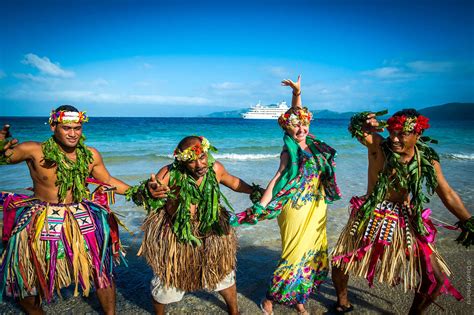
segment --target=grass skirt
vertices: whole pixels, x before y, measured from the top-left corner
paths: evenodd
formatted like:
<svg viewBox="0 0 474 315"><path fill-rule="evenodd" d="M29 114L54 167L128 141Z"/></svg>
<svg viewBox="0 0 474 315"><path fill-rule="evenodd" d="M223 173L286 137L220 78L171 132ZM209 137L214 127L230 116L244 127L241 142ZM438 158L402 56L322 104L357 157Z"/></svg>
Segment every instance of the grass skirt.
<svg viewBox="0 0 474 315"><path fill-rule="evenodd" d="M143 255L157 277L163 282L165 287L173 287L188 292L206 288L212 290L231 272L236 269L236 260L237 240L235 232L229 225L229 216L224 208L220 208L220 225L223 229L223 235L219 235L212 231L206 235L201 235L198 229L198 220L191 221L193 232L202 242L202 246L196 246L192 244L179 242L172 229L172 219L164 209L154 212L147 217L142 227L144 231L144 239L138 255Z"/></svg>
<svg viewBox="0 0 474 315"><path fill-rule="evenodd" d="M50 302L55 288L59 294L59 289L75 284L74 295L78 296L80 286L83 293L87 297L93 285L97 288L105 288L111 285L113 265L124 257L118 234L118 220L110 210L90 201L71 204L57 204L45 203L27 196L2 193L4 216L4 222L6 217L13 218L9 227L4 225L4 239L7 238L1 258L0 273L0 300L3 296L3 292L10 296L23 298L32 295L38 295Z"/></svg>
<svg viewBox="0 0 474 315"><path fill-rule="evenodd" d="M401 204L385 201L377 205L371 219L364 225L356 229L352 227L357 220L357 212L365 200L354 196L351 200L351 215L347 224L343 230L332 253L332 264L347 273L366 278L371 287L374 281L395 285L401 282L405 291L416 290L421 282L420 276L424 265L431 284L428 294L432 293L437 284L431 261L433 258L444 275L444 281L441 292L453 295L456 299L461 300L462 296L451 284L447 277L452 273L434 246L436 230L429 217L431 210L426 208L423 213L423 222L429 233L427 236L418 235L415 231L411 222L411 214L409 208Z"/></svg>

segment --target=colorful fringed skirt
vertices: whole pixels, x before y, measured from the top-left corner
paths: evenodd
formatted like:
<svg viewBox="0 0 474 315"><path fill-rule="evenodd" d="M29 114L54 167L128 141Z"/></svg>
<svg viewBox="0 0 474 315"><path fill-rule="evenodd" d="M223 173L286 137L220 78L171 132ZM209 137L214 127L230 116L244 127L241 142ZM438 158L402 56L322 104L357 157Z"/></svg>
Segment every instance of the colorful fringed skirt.
<svg viewBox="0 0 474 315"><path fill-rule="evenodd" d="M419 286L422 268L425 267L431 284L428 294L432 293L437 284L433 269L432 260L436 262L444 276L444 281L441 292L453 295L456 299L461 300L462 296L451 284L448 278L451 273L443 259L436 250L434 245L436 233L437 232L429 217L431 210L426 208L422 214L423 222L429 233L426 237L416 233L411 221L412 216L407 206L389 201L383 201L377 205L370 220L358 229L352 227L357 219L357 213L364 200L355 196L351 200L351 214L348 223L342 232L332 254L332 264L347 273L366 278L372 287L374 280L392 285L402 282L405 291L416 290Z"/></svg>
<svg viewBox="0 0 474 315"><path fill-rule="evenodd" d="M212 231L205 235L201 235L198 229L200 223L195 219L191 219L193 234L201 240L202 245L198 246L192 244L180 242L172 230L173 220L163 208L150 214L143 224L144 238L138 255L144 256L154 273L167 288L175 288L187 292L205 289L214 290L218 284L236 268L237 239L234 229L230 227L228 212L221 207L219 218L219 224L222 229L222 235Z"/></svg>
<svg viewBox="0 0 474 315"><path fill-rule="evenodd" d="M3 231L4 247L1 258L0 273L0 300L4 292L8 295L21 298L38 294L47 301L51 301L54 291L75 284L74 296L78 296L80 286L84 295L88 295L92 287L99 288L105 288L111 285L114 262L125 259L119 239L118 228L118 220L111 211L95 203L88 201L70 204L50 204L27 196L2 193L4 221Z"/></svg>
<svg viewBox="0 0 474 315"><path fill-rule="evenodd" d="M307 182L304 189L295 202L291 201L287 202L278 218L282 244L282 252L280 261L273 275L266 295L267 299L283 304L304 304L310 296L327 277L328 271L328 257L326 227L326 216L327 204L319 194L312 193L319 185L318 178L313 178Z"/></svg>

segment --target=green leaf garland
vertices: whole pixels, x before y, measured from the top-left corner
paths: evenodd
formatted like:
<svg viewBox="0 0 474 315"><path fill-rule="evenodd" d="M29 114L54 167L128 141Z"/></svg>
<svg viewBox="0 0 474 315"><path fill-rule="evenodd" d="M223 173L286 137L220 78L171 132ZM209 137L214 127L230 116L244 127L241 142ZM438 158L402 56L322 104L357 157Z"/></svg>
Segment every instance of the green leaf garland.
<svg viewBox="0 0 474 315"><path fill-rule="evenodd" d="M180 162L176 161L171 165L170 172L169 186L171 190L168 199L173 199L178 201L178 207L176 210L172 228L180 242L193 243L200 247L201 241L193 233L192 229L191 214L190 210L192 205L197 205L199 223L198 230L203 235L213 231L219 234L224 233L219 223L220 212L222 208L220 204L220 198L222 198L226 206L233 212L232 208L228 201L222 193L219 186L213 166L215 161L209 152L208 155L208 170L199 186L195 179L188 173L184 165ZM163 209L167 199L154 199L149 193L145 180L140 184L129 189L126 194L127 200L133 200L137 205L142 205L149 211L159 211Z"/></svg>
<svg viewBox="0 0 474 315"><path fill-rule="evenodd" d="M42 149L45 161L51 163L57 167L56 174L57 178L55 184L58 188L58 198L59 202L64 202L66 198L68 191L72 190L73 202L79 202L88 197L88 192L86 188L86 179L89 175L89 166L93 161L93 156L91 152L84 143L85 137L82 135L76 148L76 161L69 160L61 149L53 137L42 143Z"/></svg>
<svg viewBox="0 0 474 315"><path fill-rule="evenodd" d="M350 123L348 129L353 137L360 139L364 139L364 133L371 132L366 127L367 116L373 112L366 111L355 114L351 117ZM388 112L388 110L385 110L374 113L376 117L386 115ZM383 120L379 120L379 128L385 128L388 124Z"/></svg>
<svg viewBox="0 0 474 315"><path fill-rule="evenodd" d="M400 161L400 155L392 151L388 139L384 140L381 145L386 158L386 163L383 169L378 175L378 179L372 192L366 201L359 210L357 219L353 225L350 233L354 235L356 231L360 232L368 221L373 215L373 211L378 203L382 202L385 198L389 187L393 188L398 191L402 189L406 190L411 194L410 205L414 214L414 218L413 223L416 231L421 235L425 235L428 233L423 223L422 216L423 204L429 202L429 199L423 191L423 182L429 195L433 194L437 186L437 177L432 161L439 161L439 157L437 153L422 140L428 140L426 138L419 140L415 146L415 154L411 162L403 165Z"/></svg>

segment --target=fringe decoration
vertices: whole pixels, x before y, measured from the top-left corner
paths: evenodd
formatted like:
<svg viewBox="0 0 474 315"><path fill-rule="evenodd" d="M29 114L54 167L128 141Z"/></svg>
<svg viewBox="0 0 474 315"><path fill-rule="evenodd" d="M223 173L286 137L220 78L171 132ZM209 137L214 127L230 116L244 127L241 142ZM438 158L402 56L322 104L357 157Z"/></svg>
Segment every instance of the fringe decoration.
<svg viewBox="0 0 474 315"><path fill-rule="evenodd" d="M112 242L110 235L114 235L118 240L118 223L113 215L105 208L91 202L85 202L78 204L52 204L40 203L37 199L33 206L20 207L16 209L16 220L10 237L1 258L0 273L0 302L5 291L7 295L23 298L36 292L47 301L51 301L55 288L58 292L62 288L74 284L74 296L79 295L79 286L86 297L89 293L92 287L103 288L110 286L112 282L113 265L124 259L124 254L120 242ZM48 217L54 214L57 218L57 212L63 216L60 233L55 233L54 221L49 222ZM86 218L92 221L93 227L75 217L76 212L87 212Z"/></svg>
<svg viewBox="0 0 474 315"><path fill-rule="evenodd" d="M204 235L199 232L199 221L191 220L193 233L203 242L201 246L180 242L178 238L173 231L173 223L171 218L165 210L152 213L147 217L142 227L144 231L144 238L138 256L144 256L147 262L166 287L173 287L188 292L205 288L212 289L236 268L236 261L237 239L234 231L229 225L229 216L225 208L220 209L219 223L223 230L223 235L218 235L214 230Z"/></svg>
<svg viewBox="0 0 474 315"><path fill-rule="evenodd" d="M332 264L347 273L366 278L371 287L374 281L396 285L402 282L404 291L417 290L421 279L422 269L422 263L426 267L431 284L428 294L432 293L436 286L436 281L430 258L434 257L445 277L442 293L449 293L457 299L462 299L462 295L452 286L447 277L451 276L451 271L434 247L436 230L429 217L431 210L426 209L422 215L425 227L429 234L425 236L417 234L410 218L407 207L389 202L380 203L371 218L377 217L377 209L385 210L384 222L371 231L373 219L358 227L362 232L351 235L355 222L359 219L357 212L362 201L357 196L351 199L351 216L332 252ZM394 219L398 210L398 218L393 230L392 238L387 238L383 233L384 229L390 224L390 219ZM393 208L386 207L391 204Z"/></svg>

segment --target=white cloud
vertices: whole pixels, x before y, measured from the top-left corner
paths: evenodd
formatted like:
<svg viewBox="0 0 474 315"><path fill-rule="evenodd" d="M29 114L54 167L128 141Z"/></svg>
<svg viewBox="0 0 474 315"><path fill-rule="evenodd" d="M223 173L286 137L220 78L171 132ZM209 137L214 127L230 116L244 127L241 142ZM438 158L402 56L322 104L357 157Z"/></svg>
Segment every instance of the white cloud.
<svg viewBox="0 0 474 315"><path fill-rule="evenodd" d="M2 70L0 70L0 79L1 79L7 76L5 72Z"/></svg>
<svg viewBox="0 0 474 315"><path fill-rule="evenodd" d="M92 84L95 86L108 86L109 84L110 83L106 80L102 78L97 78L96 80L92 81Z"/></svg>
<svg viewBox="0 0 474 315"><path fill-rule="evenodd" d="M36 76L32 74L18 73L14 73L13 75L14 77L22 80L26 80L38 83L49 83L59 80L56 78L47 77L41 76Z"/></svg>
<svg viewBox="0 0 474 315"><path fill-rule="evenodd" d="M75 76L74 72L62 69L59 63L52 63L48 57L40 57L34 54L30 53L24 56L22 63L33 66L39 70L43 74L44 74L56 77L69 78Z"/></svg>
<svg viewBox="0 0 474 315"><path fill-rule="evenodd" d="M79 103L83 102L92 103L117 104L136 104L159 105L200 105L209 104L210 100L204 97L190 96L167 96L152 94L123 94L101 93L92 91L78 90L43 91L33 91L29 89L17 89L8 94L7 97L11 99L24 100L34 100L41 99L47 101L55 101L59 100L66 101L73 103Z"/></svg>
<svg viewBox="0 0 474 315"><path fill-rule="evenodd" d="M230 82L223 82L221 83L215 83L211 84L211 88L219 90L228 90L239 89L243 87L244 86L240 83Z"/></svg>
<svg viewBox="0 0 474 315"><path fill-rule="evenodd" d="M448 72L454 69L455 64L452 62L441 62L421 61L413 61L415 62L411 62L407 63L407 67L411 69L416 72L429 73L441 73Z"/></svg>
<svg viewBox="0 0 474 315"><path fill-rule="evenodd" d="M264 69L272 75L280 79L284 79L284 78L289 76L289 72L284 67L278 66L269 66Z"/></svg>
<svg viewBox="0 0 474 315"><path fill-rule="evenodd" d="M152 84L152 82L148 81L138 81L134 83L135 86L140 87L150 87Z"/></svg>
<svg viewBox="0 0 474 315"><path fill-rule="evenodd" d="M410 79L414 77L414 74L408 72L402 68L398 67L392 67L394 66L390 67L385 67L377 68L375 69L362 72L363 75L371 76L377 78L384 80L397 80Z"/></svg>

